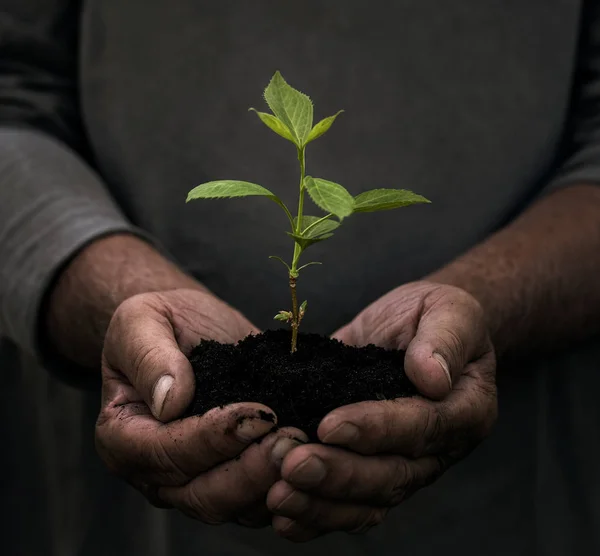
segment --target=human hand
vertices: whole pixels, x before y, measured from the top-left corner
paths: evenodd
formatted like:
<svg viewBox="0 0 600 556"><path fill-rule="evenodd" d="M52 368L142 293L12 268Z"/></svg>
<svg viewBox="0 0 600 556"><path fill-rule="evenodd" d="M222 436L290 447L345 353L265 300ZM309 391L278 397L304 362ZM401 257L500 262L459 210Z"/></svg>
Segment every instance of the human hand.
<svg viewBox="0 0 600 556"><path fill-rule="evenodd" d="M476 300L461 289L427 282L416 282L397 288L371 305L334 335L343 342L358 346L372 343L386 348L406 350L405 371L422 396L395 400L366 402L338 408L327 415L319 426L318 435L323 444L312 444L295 448L285 457L282 468L282 479L271 488L267 500L268 507L274 512L273 527L281 535L293 541L305 541L331 531L362 532L382 522L389 510L419 489L433 482L453 463L467 455L490 431L497 414L494 350L490 341L482 309Z"/></svg>
<svg viewBox="0 0 600 556"><path fill-rule="evenodd" d="M234 343L256 330L241 314L205 291L181 290L141 294L122 302L113 316L105 338L102 366L103 389L101 410L96 427L96 445L100 455L111 471L125 478L154 504L161 507L175 507L191 517L212 524L234 521L250 526L267 525L271 519L264 502L268 489L280 476L279 468L284 454L307 439L301 431L288 428L272 433L277 419L269 408L255 403L243 403L215 409L204 415L179 419L192 400L195 388L193 371L186 356L201 339L211 339L225 343Z"/></svg>

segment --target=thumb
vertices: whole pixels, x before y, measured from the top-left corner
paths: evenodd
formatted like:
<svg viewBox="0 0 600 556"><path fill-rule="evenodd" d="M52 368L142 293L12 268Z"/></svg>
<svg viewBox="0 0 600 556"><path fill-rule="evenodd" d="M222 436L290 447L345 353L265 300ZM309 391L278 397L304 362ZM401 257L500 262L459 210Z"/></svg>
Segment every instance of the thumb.
<svg viewBox="0 0 600 556"><path fill-rule="evenodd" d="M487 339L487 328L482 309L476 301L470 298L463 301L455 299L427 309L421 318L414 338L408 346L405 357L405 370L408 377L421 394L432 399L442 399L448 395L459 378L468 363L482 356L488 348Z"/></svg>
<svg viewBox="0 0 600 556"><path fill-rule="evenodd" d="M172 325L158 303L148 303L144 294L126 300L117 310L111 321L105 340L104 351L105 363L114 370L123 374L127 378L141 398L148 406L156 419L166 422L179 417L191 403L195 388L195 380L192 368L188 359L181 351L175 337Z"/></svg>

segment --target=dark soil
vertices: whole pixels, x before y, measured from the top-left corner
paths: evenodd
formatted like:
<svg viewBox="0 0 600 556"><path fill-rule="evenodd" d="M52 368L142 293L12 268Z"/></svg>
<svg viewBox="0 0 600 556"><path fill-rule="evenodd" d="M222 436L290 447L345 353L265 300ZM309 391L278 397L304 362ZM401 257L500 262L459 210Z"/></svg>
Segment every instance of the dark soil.
<svg viewBox="0 0 600 556"><path fill-rule="evenodd" d="M279 426L294 426L302 430L315 440L318 424L325 415L337 407L361 401L391 399L415 395L416 391L404 373L404 352L386 350L372 345L361 348L349 347L337 341L314 334L299 334L297 353L290 354L290 331L276 330L249 337L234 346L221 344L213 341L203 341L193 351L190 357L196 376L196 395L188 414L202 414L215 407L245 401L264 403L276 412Z"/></svg>

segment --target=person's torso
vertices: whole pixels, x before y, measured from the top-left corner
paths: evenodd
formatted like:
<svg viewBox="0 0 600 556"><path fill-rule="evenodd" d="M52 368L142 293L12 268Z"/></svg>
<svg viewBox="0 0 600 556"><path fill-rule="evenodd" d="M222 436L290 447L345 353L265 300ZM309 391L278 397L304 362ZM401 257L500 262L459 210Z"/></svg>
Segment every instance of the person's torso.
<svg viewBox="0 0 600 556"><path fill-rule="evenodd" d="M293 147L264 127L246 108L263 106L261 93L275 69L315 100L317 119L346 109L329 133L308 148L308 172L344 184L354 194L376 187L409 188L431 199L433 204L380 214L351 216L332 240L312 248L306 255L325 264L304 272L298 287L311 304L305 329L329 333L386 290L427 273L487 236L538 194L555 161L567 112L576 59L581 3L573 0L426 0L316 1L85 0L81 26L80 89L84 121L100 171L120 205L135 223L154 234L182 265L262 327L272 326L272 315L287 303L286 274L267 255L291 256L291 240L284 234L286 221L276 206L261 198L184 204L187 191L201 182L223 178L250 180L274 190L293 206L297 193L298 172ZM106 475L93 452L92 426L97 395L79 393L40 377L38 369L24 361L11 389L23 394L4 408L9 423L27 416L26 434L14 435L15 457L27 460L29 467L4 486L17 494L38 484L43 510L36 519L24 504L14 510L14 521L43 529L39 536L23 536L21 547L45 546L44 553L124 556L329 554L430 556L441 553L469 556L592 554L593 517L600 515L585 490L596 487L593 450L581 436L583 427L600 421L597 411L589 419L595 390L589 381L598 350L590 349L500 373L500 423L490 440L438 482L391 512L385 524L363 537L333 535L306 546L292 546L269 531L254 531L232 526L212 528L152 508L129 487Z"/></svg>
<svg viewBox="0 0 600 556"><path fill-rule="evenodd" d="M198 183L225 178L252 181L273 190L294 208L298 192L298 168L294 147L264 127L248 107L266 108L261 93L275 70L314 100L316 119L345 110L328 134L307 148L307 173L341 183L354 194L377 187L407 188L430 198L433 204L373 215L356 215L347 220L332 240L311 248L304 257L325 263L304 273L299 284L302 296L313 301L305 328L330 333L367 303L397 284L421 277L488 235L535 194L555 157L567 111L578 41L579 3L567 0L498 1L308 1L300 2L226 0L218 2L152 0L90 0L85 3L81 35L81 101L85 123L100 170L129 218L155 235L189 271L263 327L270 325L273 313L288 302L285 270L267 256L290 258L293 247L282 211L263 198L185 203L186 193Z"/></svg>

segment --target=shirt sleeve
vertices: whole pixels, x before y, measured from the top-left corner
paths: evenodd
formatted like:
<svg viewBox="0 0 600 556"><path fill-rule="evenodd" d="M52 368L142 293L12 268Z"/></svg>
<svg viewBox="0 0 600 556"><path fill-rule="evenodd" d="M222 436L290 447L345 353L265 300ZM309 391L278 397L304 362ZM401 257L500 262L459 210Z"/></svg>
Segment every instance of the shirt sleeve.
<svg viewBox="0 0 600 556"><path fill-rule="evenodd" d="M549 191L575 184L600 184L600 0L588 0L585 4L580 18L581 32L577 65L572 94L572 106L565 130L565 157L552 177L547 189Z"/></svg>
<svg viewBox="0 0 600 556"><path fill-rule="evenodd" d="M143 235L126 220L98 176L86 161L88 151L78 111L77 71L78 51L77 36L81 0L0 0L0 336L7 337L29 353L39 356L37 333L40 307L53 279L70 258L92 240L111 233L130 232Z"/></svg>

